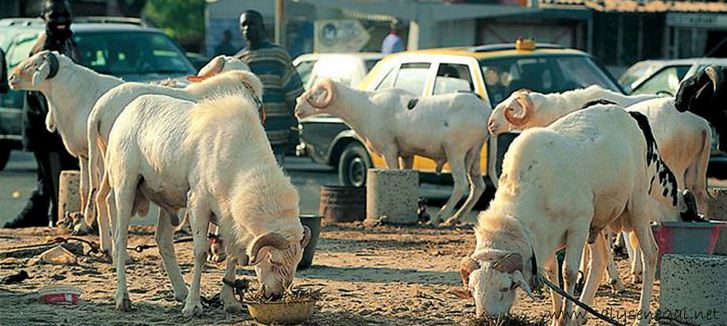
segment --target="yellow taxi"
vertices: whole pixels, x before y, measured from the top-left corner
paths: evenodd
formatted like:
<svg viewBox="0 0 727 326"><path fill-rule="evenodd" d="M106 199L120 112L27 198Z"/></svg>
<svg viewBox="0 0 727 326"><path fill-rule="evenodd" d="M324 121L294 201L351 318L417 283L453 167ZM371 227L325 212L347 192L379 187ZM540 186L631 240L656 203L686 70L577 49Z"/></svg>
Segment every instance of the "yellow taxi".
<svg viewBox="0 0 727 326"><path fill-rule="evenodd" d="M564 91L596 84L615 91L622 92L615 79L587 53L550 44L537 44L530 40L520 40L511 44L498 44L470 47L432 49L402 52L390 55L379 61L359 85L360 89L372 91L389 88L401 88L422 96L460 92L474 92L494 106L516 90L524 88L545 93ZM365 147L360 139L342 120L331 116L315 116L302 121L299 126L301 143L298 147L298 155L309 155L314 161L337 168L340 181L343 185L360 187L365 185L367 169L373 167L384 168L383 158ZM487 187L497 184L503 155L515 135L505 133L496 139L491 138L482 151L482 169ZM423 181L451 181L451 177L445 172L443 177L435 174L435 164L432 160L416 156L413 168L421 172ZM486 126L482 126L482 131L487 133Z"/></svg>

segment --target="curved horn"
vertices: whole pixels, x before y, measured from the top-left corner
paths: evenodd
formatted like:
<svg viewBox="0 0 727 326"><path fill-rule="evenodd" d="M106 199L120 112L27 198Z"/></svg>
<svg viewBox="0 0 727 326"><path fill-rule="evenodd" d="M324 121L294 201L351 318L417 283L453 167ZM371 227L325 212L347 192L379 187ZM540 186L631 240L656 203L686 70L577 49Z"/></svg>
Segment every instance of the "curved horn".
<svg viewBox="0 0 727 326"><path fill-rule="evenodd" d="M324 79L318 83L314 89L313 88L312 96L307 96L306 99L310 105L317 109L321 109L327 107L333 100L335 96L334 91L335 87L331 79ZM319 92L323 92L323 96L318 94Z"/></svg>
<svg viewBox="0 0 727 326"><path fill-rule="evenodd" d="M720 75L717 71L714 66L710 66L705 69L705 73L709 78L711 81L713 85L713 91L716 92L719 88L723 80L722 79Z"/></svg>
<svg viewBox="0 0 727 326"><path fill-rule="evenodd" d="M309 227L304 225L303 227L304 231L304 235L302 240L301 241L301 247L305 248L308 244L312 236L312 235L311 231Z"/></svg>
<svg viewBox="0 0 727 326"><path fill-rule="evenodd" d="M500 259L494 263L493 262L492 268L500 272L507 273L511 273L517 270L522 271L523 269L523 260L522 256L518 253L508 253Z"/></svg>
<svg viewBox="0 0 727 326"><path fill-rule="evenodd" d="M462 279L464 287L468 287L468 283L469 275L475 270L479 269L480 267L479 263L470 257L469 256L461 259L460 270L460 275Z"/></svg>
<svg viewBox="0 0 727 326"><path fill-rule="evenodd" d="M533 106L533 105L528 95L529 91L523 90L519 90L515 99L515 102L519 104L522 110L520 114L514 114L513 110L507 108L504 113L506 120L510 123L515 126L521 126L528 122L530 118L529 113Z"/></svg>
<svg viewBox="0 0 727 326"><path fill-rule="evenodd" d="M284 250L288 249L290 244L288 240L281 235L273 232L269 232L264 234L260 236L253 242L251 252L251 264L255 265L260 262L257 260L259 259L258 254L261 249L268 246L271 246L277 249Z"/></svg>
<svg viewBox="0 0 727 326"><path fill-rule="evenodd" d="M224 69L225 61L222 55L219 55L211 60L210 62L200 69L196 76L203 77L212 77L210 76L220 73Z"/></svg>

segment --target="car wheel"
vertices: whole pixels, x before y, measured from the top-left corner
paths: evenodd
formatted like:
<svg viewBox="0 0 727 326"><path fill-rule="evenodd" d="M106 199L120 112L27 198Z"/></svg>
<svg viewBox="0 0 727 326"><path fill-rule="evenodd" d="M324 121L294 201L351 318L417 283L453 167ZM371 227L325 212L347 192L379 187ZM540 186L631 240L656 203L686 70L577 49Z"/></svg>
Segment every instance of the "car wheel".
<svg viewBox="0 0 727 326"><path fill-rule="evenodd" d="M5 167L9 159L10 153L11 153L11 149L9 147L5 147L1 145L0 146L0 171L4 170Z"/></svg>
<svg viewBox="0 0 727 326"><path fill-rule="evenodd" d="M372 167L371 160L367 151L360 143L355 142L350 144L345 148L340 157L338 169L340 182L345 186L360 187L364 187L366 183L367 170Z"/></svg>

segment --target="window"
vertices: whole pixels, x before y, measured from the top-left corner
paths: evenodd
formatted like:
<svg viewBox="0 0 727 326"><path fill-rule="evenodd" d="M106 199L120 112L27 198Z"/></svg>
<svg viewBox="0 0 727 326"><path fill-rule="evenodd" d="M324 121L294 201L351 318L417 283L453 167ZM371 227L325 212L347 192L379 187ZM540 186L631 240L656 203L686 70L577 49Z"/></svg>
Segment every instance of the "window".
<svg viewBox="0 0 727 326"><path fill-rule="evenodd" d="M514 91L520 89L528 89L543 93L561 92L592 85L598 85L610 90L619 91L617 87L588 56L561 56L523 57L501 59L485 60L480 61L483 76L485 81L485 85L489 99L493 106L502 101Z"/></svg>
<svg viewBox="0 0 727 326"><path fill-rule="evenodd" d="M650 94L667 93L670 95L675 95L679 87L679 83L689 69L690 65L682 65L678 66L672 66L664 68L652 76L633 91L632 94Z"/></svg>
<svg viewBox="0 0 727 326"><path fill-rule="evenodd" d="M386 89L394 87L393 86L393 82L396 75L396 69L391 69L386 75L375 89L376 90Z"/></svg>
<svg viewBox="0 0 727 326"><path fill-rule="evenodd" d="M15 39L13 46L9 50L7 64L9 70L17 66L21 62L29 57L30 52L35 44L38 34L34 33L30 33L26 34L20 35Z"/></svg>
<svg viewBox="0 0 727 326"><path fill-rule="evenodd" d="M427 76L427 74L430 69L431 63L407 63L402 65L394 83L394 88L398 88L406 90L416 95L421 95L423 91Z"/></svg>
<svg viewBox="0 0 727 326"><path fill-rule="evenodd" d="M105 32L103 33L87 33L74 35L74 40L78 45L82 64L98 72L118 76L155 73L160 74L185 74L195 72L193 68L180 50L165 34L145 32Z"/></svg>
<svg viewBox="0 0 727 326"><path fill-rule="evenodd" d="M307 86L311 75L311 73L316 62L316 60L310 60L306 61L302 61L295 67L301 79L303 85Z"/></svg>
<svg viewBox="0 0 727 326"><path fill-rule="evenodd" d="M474 89L470 71L467 65L461 64L450 64L444 63L439 65L439 66L435 80L433 94L442 94L453 93L459 91L473 91Z"/></svg>

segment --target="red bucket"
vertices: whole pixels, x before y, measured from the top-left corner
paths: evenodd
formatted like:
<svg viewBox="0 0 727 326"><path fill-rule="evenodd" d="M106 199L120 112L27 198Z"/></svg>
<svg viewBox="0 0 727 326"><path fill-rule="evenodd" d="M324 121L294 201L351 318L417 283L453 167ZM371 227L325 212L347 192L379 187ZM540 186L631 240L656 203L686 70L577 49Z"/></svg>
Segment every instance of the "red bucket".
<svg viewBox="0 0 727 326"><path fill-rule="evenodd" d="M42 302L50 304L75 304L79 301L81 290L78 288L72 286L62 285L52 286L45 287L40 290L40 297Z"/></svg>
<svg viewBox="0 0 727 326"><path fill-rule="evenodd" d="M659 270L662 257L665 254L698 254L709 255L713 254L718 239L722 228L727 226L727 223L719 221L709 221L707 222L663 222L652 225L652 230L659 249L657 270Z"/></svg>

